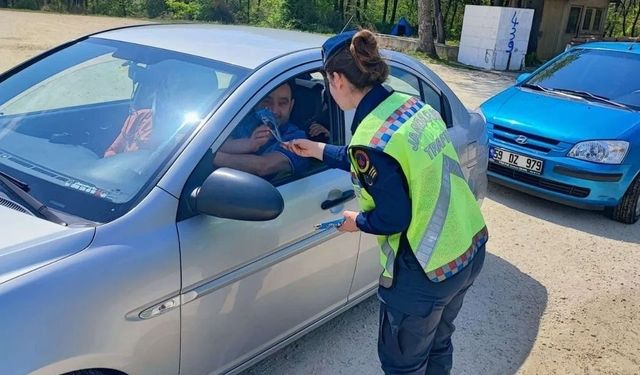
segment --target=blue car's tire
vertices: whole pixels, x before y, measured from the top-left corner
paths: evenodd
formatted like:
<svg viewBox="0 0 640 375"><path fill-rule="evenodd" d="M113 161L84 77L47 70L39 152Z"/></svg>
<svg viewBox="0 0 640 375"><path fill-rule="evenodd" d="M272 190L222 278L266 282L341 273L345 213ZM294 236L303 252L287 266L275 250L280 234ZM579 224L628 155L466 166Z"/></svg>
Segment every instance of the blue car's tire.
<svg viewBox="0 0 640 375"><path fill-rule="evenodd" d="M620 203L611 210L611 218L622 223L631 224L637 222L640 217L640 176L638 176L632 183L620 202Z"/></svg>

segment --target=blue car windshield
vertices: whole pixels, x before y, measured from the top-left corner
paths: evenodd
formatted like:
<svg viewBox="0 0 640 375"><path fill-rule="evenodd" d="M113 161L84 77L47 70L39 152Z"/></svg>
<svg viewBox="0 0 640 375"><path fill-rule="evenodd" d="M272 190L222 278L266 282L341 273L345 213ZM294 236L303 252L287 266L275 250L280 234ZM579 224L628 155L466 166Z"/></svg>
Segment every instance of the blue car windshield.
<svg viewBox="0 0 640 375"><path fill-rule="evenodd" d="M97 38L89 38L53 52L18 71L0 76L0 171L26 183L30 194L54 211L94 222L108 222L130 210L151 188L156 177L182 144L200 124L249 73L248 69L190 55L134 44Z"/></svg>
<svg viewBox="0 0 640 375"><path fill-rule="evenodd" d="M527 80L526 84L539 86L546 89L563 90L571 90L595 95L619 103L636 110L640 110L640 59L640 54L620 51L589 49L578 49L569 52Z"/></svg>

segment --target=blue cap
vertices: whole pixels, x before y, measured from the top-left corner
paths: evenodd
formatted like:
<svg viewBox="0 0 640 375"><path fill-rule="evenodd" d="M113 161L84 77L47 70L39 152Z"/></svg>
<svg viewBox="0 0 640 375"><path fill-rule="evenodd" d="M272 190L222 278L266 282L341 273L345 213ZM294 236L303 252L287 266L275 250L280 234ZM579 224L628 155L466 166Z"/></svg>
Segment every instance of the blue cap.
<svg viewBox="0 0 640 375"><path fill-rule="evenodd" d="M353 37L357 32L356 29L352 31L347 31L336 35L328 39L322 46L322 50L323 64L326 64L329 58L336 53L342 48L350 44Z"/></svg>

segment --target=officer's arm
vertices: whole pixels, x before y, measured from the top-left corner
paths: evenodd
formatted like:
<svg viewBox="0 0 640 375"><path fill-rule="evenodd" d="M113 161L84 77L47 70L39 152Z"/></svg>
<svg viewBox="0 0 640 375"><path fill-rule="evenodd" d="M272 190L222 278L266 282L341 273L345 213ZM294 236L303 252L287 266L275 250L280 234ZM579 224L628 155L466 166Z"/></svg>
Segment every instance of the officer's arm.
<svg viewBox="0 0 640 375"><path fill-rule="evenodd" d="M239 170L261 176L268 176L280 172L291 170L291 166L288 158L280 152L271 152L263 155L241 154L230 154L223 152L217 152L214 161L214 165L218 167L227 167Z"/></svg>
<svg viewBox="0 0 640 375"><path fill-rule="evenodd" d="M362 185L372 197L376 206L372 211L362 212L357 216L356 223L359 229L364 232L379 235L387 235L404 232L408 227L411 220L411 206L408 191L403 172L397 161L383 152L367 150L365 152L370 162L368 168L359 172Z"/></svg>
<svg viewBox="0 0 640 375"><path fill-rule="evenodd" d="M329 167L332 168L341 169L346 171L350 171L350 164L347 153L347 146L340 146L327 144L324 149L323 153L323 157L322 161Z"/></svg>

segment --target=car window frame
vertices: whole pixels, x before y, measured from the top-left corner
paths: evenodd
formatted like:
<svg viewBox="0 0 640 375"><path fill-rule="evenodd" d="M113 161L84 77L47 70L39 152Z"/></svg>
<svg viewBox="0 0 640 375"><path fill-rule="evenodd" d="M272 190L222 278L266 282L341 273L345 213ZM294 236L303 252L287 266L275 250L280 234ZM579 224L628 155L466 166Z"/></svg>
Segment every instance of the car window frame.
<svg viewBox="0 0 640 375"><path fill-rule="evenodd" d="M191 187L197 188L201 183L194 183L195 174L198 167L207 156L216 152L231 135L244 119L263 98L280 85L301 75L307 73L320 72L322 68L321 60L313 60L302 64L282 72L263 84L244 104L214 137L204 155L200 157L184 184L179 197L180 202L178 208L176 221L179 222L198 215L189 209L188 202L191 191L187 190ZM330 132L337 130L336 134L331 133L331 144L346 145L347 139L341 124L336 120L337 106L328 91L328 84L325 78L325 91L324 95L328 96ZM295 178L289 177L274 182L270 181L276 188L290 184L325 171L330 168L324 164L318 164L311 172Z"/></svg>
<svg viewBox="0 0 640 375"><path fill-rule="evenodd" d="M447 97L441 89L431 80L428 77L409 66L392 60L388 60L388 64L396 69L400 69L416 77L420 85L420 99L425 103L425 96L424 91L426 86L433 91L440 97L440 108L435 108L441 116L448 129L454 127L451 105Z"/></svg>

